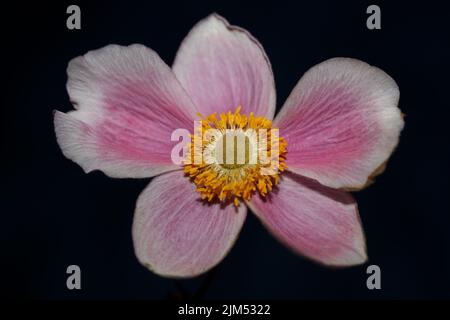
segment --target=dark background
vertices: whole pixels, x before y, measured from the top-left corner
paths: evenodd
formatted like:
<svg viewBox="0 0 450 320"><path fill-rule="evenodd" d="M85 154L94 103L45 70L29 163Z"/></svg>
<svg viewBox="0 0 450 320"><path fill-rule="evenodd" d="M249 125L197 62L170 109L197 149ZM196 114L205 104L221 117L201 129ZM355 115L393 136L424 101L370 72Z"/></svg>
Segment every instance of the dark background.
<svg viewBox="0 0 450 320"><path fill-rule="evenodd" d="M228 298L286 299L305 298L366 298L370 299L413 298L450 298L450 269L449 106L450 13L442 3L381 2L305 1L298 0L290 2L199 2L147 1L46 3L1 5L2 85L1 101L0 292L5 297L84 299L109 298L168 298L185 291L191 295L204 283L205 277L176 281L155 276L139 264L134 256L131 235L131 225L136 198L150 180L114 180L97 171L86 176L81 168L64 157L57 146L53 129L52 110L68 111L72 109L65 87L67 62L74 57L111 43L124 44L141 43L155 49L170 66L181 41L195 23L212 12L220 13L233 24L246 28L263 44L274 70L279 108L303 73L311 66L331 57L342 56L357 58L382 68L397 81L401 91L400 107L406 116L400 143L386 170L371 187L355 194L366 234L369 257L369 264L348 269L326 269L295 255L278 243L251 214L235 246L219 267L204 296L209 299ZM82 272L82 290L66 290L66 267L72 264L80 265ZM382 29L371 31L366 28L366 7L374 3L381 6ZM70 31L66 27L66 9L69 4L80 4L82 29ZM370 263L381 266L381 290L367 290L366 285L366 268Z"/></svg>

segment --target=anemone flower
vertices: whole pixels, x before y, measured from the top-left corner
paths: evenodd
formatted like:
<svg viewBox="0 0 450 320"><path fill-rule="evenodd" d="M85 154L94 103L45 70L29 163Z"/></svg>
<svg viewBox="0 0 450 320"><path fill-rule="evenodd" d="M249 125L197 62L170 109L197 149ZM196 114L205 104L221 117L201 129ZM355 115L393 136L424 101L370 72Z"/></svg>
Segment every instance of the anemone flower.
<svg viewBox="0 0 450 320"><path fill-rule="evenodd" d="M138 198L132 230L135 252L139 261L155 273L172 277L191 277L205 272L220 262L231 248L243 225L249 207L274 236L295 252L327 266L348 266L362 264L367 260L365 240L355 201L348 192L364 188L381 171L397 144L403 125L402 114L398 108L399 90L394 80L380 69L351 58L334 58L316 65L304 74L275 118L275 85L270 63L261 45L247 31L229 24L223 17L213 14L198 23L183 40L171 69L153 50L141 45L122 46L110 45L76 58L69 62L67 90L76 110L65 113L55 111L54 121L57 140L65 156L78 164L87 172L98 170L113 178L143 178L154 177ZM200 120L204 128L228 129L245 135L248 129L279 128L279 165L271 175L261 175L262 164L241 164L173 163L171 154L178 141L171 140L174 130L181 128L193 129L193 121Z"/></svg>

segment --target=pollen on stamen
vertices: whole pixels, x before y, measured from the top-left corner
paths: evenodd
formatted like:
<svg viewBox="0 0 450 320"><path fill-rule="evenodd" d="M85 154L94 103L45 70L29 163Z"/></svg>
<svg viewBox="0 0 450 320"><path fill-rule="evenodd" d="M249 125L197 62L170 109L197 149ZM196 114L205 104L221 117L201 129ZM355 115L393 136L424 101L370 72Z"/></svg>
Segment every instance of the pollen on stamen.
<svg viewBox="0 0 450 320"><path fill-rule="evenodd" d="M221 113L218 117L216 113L205 117L199 114L201 121L201 129L192 136L192 140L188 148L189 152L184 165L184 171L194 184L202 199L209 202L233 203L235 206L239 206L240 202L248 200L257 192L264 198L279 183L279 176L287 167L285 162L287 150L287 142L272 129L272 122L265 117L241 114L240 106L233 112Z"/></svg>

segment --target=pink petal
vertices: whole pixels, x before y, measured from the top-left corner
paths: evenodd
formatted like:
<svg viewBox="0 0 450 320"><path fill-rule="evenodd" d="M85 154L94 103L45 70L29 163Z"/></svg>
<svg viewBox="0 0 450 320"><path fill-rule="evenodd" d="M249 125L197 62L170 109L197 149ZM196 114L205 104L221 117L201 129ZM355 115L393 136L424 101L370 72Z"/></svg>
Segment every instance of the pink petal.
<svg viewBox="0 0 450 320"><path fill-rule="evenodd" d="M189 33L180 46L173 67L174 73L188 92L201 113L205 116L214 112L225 112L233 110L240 104L244 114L252 111L257 115L265 116L272 120L274 113L276 96L273 76L270 63L261 45L245 30L235 26L231 26L225 19L214 13L198 23Z"/></svg>
<svg viewBox="0 0 450 320"><path fill-rule="evenodd" d="M141 263L157 274L174 277L192 277L205 272L220 262L231 248L244 222L247 208L242 204L238 209L229 205L223 208L217 204L209 205L200 200L194 186L182 172L177 171L156 177L142 193L138 199L133 226L133 237L136 255Z"/></svg>
<svg viewBox="0 0 450 320"><path fill-rule="evenodd" d="M278 239L296 252L326 265L335 266L347 266L360 264L365 262L367 258L365 250L365 241L359 218L356 204L350 194L323 186L312 180L290 173L284 174L278 189L271 193L269 199L264 200L259 197L253 197L249 205L252 210Z"/></svg>
<svg viewBox="0 0 450 320"><path fill-rule="evenodd" d="M195 112L191 101L168 66L163 62L155 52L141 45L133 45L126 47L110 45L101 49L89 52L85 55L74 59L69 63L67 88L72 102L77 110L65 114L60 112L55 113L55 129L58 142L65 156L79 164L85 171L100 170L113 177L148 177L162 172L180 168L171 161L171 149L179 141L171 142L172 131L177 128L184 128L192 131Z"/></svg>
<svg viewBox="0 0 450 320"><path fill-rule="evenodd" d="M280 133L288 142L287 165L291 171L317 180L323 184L335 188L348 188L355 189L363 187L372 173L388 159L398 142L400 132L404 125L401 113L397 106L399 98L399 90L394 80L381 70L358 60L346 58L334 58L314 66L301 78L275 120L274 125L280 128Z"/></svg>

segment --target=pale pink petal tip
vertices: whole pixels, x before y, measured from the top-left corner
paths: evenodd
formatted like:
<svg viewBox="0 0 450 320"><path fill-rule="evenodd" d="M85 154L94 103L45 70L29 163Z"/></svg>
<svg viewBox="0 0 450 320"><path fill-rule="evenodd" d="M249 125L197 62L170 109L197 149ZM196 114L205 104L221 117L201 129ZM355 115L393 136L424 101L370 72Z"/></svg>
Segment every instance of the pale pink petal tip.
<svg viewBox="0 0 450 320"><path fill-rule="evenodd" d="M334 58L321 63L311 68L299 81L274 121L275 126L280 127L280 134L288 141L288 150L287 165L291 171L316 180L325 185L335 188L357 189L365 186L372 174L386 162L397 145L400 133L404 125L403 117L398 107L399 95L398 86L392 78L380 69L358 60L347 58Z"/></svg>
<svg viewBox="0 0 450 320"><path fill-rule="evenodd" d="M244 29L231 25L222 17L216 14L212 14L195 25L183 41L177 53L173 68L174 72L193 100L199 112L205 115L230 111L236 109L240 104L242 113L253 113L259 116L265 116L272 120L275 110L275 102L276 98L274 80L270 63L260 43Z"/></svg>
<svg viewBox="0 0 450 320"><path fill-rule="evenodd" d="M351 195L345 192L325 187L312 180L292 174L285 174L276 191L271 193L267 199L262 199L258 197L253 197L249 205L267 228L277 238L295 252L327 266L352 266L364 263L367 259L365 240L356 204Z"/></svg>
<svg viewBox="0 0 450 320"><path fill-rule="evenodd" d="M67 89L76 110L65 114L57 111L54 116L55 130L59 145L66 156L80 165L85 171L100 170L112 177L123 177L134 178L149 177L170 170L179 169L171 160L171 151L175 143L170 140L173 129L182 128L190 129L195 115L195 108L169 67L164 63L154 51L141 45L132 45L127 47L110 45L76 58L69 63Z"/></svg>
<svg viewBox="0 0 450 320"><path fill-rule="evenodd" d="M142 193L138 200L133 223L133 240L136 254L141 264L160 275L170 277L192 277L204 273L219 263L226 255L234 243L245 220L247 208L243 205L238 208L231 206L222 207L216 204L210 205L200 200L193 184L180 171L157 176Z"/></svg>

